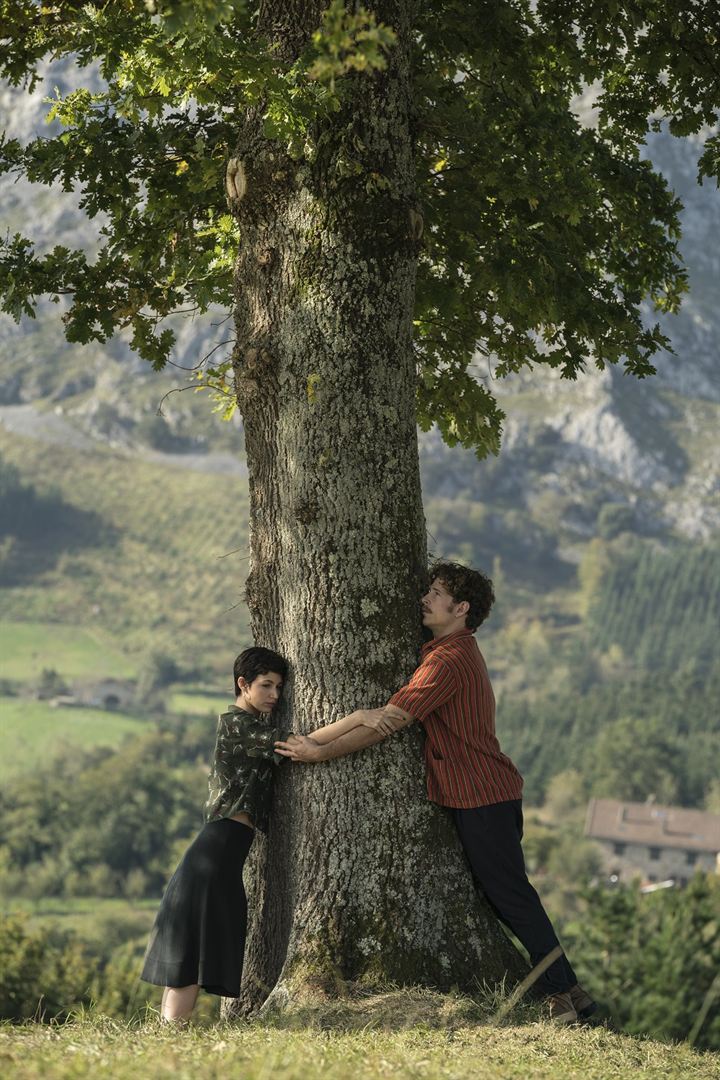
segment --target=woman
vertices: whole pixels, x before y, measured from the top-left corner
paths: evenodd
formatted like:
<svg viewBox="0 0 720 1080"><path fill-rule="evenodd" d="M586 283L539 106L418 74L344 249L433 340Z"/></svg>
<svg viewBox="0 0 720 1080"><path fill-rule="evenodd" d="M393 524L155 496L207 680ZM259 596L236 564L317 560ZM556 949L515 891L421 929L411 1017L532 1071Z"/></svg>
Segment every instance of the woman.
<svg viewBox="0 0 720 1080"><path fill-rule="evenodd" d="M242 876L244 863L252 844L255 827L265 829L269 812L274 766L283 760L274 750L275 741L283 737L269 719L279 700L288 667L284 658L269 649L254 647L241 652L234 665L235 706L219 717L214 758L209 780L209 797L205 807L205 824L185 854L166 889L151 935L141 977L145 981L165 987L160 1013L164 1021L185 1021L191 1016L201 987L210 993L228 997L239 997L246 934L247 906Z"/></svg>

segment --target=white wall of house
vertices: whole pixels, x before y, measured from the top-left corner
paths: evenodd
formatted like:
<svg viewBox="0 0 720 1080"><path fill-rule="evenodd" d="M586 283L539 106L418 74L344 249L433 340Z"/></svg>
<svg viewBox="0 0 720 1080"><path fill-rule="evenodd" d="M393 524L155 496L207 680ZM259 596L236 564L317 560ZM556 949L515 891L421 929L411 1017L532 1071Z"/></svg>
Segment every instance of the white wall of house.
<svg viewBox="0 0 720 1080"><path fill-rule="evenodd" d="M622 883L629 883L638 878L645 882L655 882L671 878L685 884L696 871L715 872L717 867L717 855L713 852L690 851L679 848L650 847L645 844L635 844L617 841L600 840L595 838L603 854L604 867L608 876L616 875Z"/></svg>

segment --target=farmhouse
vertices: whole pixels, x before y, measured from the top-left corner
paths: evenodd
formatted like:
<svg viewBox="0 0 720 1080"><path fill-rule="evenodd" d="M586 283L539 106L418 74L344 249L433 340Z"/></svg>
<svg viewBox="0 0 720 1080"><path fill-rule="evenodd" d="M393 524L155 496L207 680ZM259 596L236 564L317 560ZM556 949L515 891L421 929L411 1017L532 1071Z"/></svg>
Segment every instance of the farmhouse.
<svg viewBox="0 0 720 1080"><path fill-rule="evenodd" d="M93 680L88 683L74 683L72 687L72 693L51 701L51 705L70 705L74 707L82 705L88 708L104 708L109 711L115 708L131 708L135 702L135 680L126 678L105 678Z"/></svg>
<svg viewBox="0 0 720 1080"><path fill-rule="evenodd" d="M626 883L638 878L647 883L672 880L681 885L685 885L696 870L717 872L720 867L720 815L702 811L657 805L653 802L631 803L608 799L592 799L588 807L585 835L598 843L603 852L604 866L608 875Z"/></svg>

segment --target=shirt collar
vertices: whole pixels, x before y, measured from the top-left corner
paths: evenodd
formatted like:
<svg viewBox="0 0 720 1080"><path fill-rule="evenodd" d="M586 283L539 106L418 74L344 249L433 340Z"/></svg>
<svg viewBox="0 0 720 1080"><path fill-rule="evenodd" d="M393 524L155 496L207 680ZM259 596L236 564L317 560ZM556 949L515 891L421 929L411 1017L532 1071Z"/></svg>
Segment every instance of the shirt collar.
<svg viewBox="0 0 720 1080"><path fill-rule="evenodd" d="M230 710L233 714L237 715L246 716L254 720L260 719L260 717L253 713L251 713L247 710L241 708L237 704L233 703Z"/></svg>
<svg viewBox="0 0 720 1080"><path fill-rule="evenodd" d="M443 637L434 638L424 644L421 651L421 655L423 658L439 646L456 642L469 636L473 636L474 631L466 627L461 628L461 629Z"/></svg>

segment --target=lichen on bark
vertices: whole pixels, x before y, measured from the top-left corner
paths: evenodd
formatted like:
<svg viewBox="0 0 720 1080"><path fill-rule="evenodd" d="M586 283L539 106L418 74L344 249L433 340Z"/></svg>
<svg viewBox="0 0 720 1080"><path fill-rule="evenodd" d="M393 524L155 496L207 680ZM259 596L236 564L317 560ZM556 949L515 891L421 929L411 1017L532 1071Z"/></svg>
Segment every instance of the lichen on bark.
<svg viewBox="0 0 720 1080"><path fill-rule="evenodd" d="M349 80L343 110L322 132L322 152L311 162L293 162L264 138L256 116L249 114L234 156L243 162L244 198L230 200L242 236L236 272L236 385L246 433L251 509L251 565L247 594L255 642L280 650L290 661L292 674L285 691L284 722L297 731L308 731L359 707L382 705L412 672L420 648L419 599L424 582L426 555L416 434L413 329L414 288L419 236L411 130L409 70L411 4L382 4L376 13L399 34L386 71ZM241 1008L256 1008L269 997L274 1005L306 989L366 981L470 987L521 970L516 954L474 888L447 813L426 802L419 731L408 730L363 753L318 766L282 765L268 835L257 840L249 878L251 919ZM273 29L287 52L315 27L317 6L293 3L286 8L294 30L283 38L282 19L274 8ZM336 166L351 130L364 173L343 176ZM366 184L370 173L387 178L387 184Z"/></svg>

